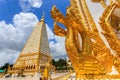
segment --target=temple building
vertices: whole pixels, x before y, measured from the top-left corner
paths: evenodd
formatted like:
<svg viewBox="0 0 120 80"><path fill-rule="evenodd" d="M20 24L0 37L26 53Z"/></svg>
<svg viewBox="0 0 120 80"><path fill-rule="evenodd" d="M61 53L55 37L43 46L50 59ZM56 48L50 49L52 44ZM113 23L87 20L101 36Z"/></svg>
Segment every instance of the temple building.
<svg viewBox="0 0 120 80"><path fill-rule="evenodd" d="M41 77L43 75L45 68L50 66L50 62L52 57L51 58L50 52L48 40L46 28L46 25L44 21L44 14L41 19L36 25L29 38L23 48L19 56L13 66L12 69L10 69L9 68L8 73L13 75L14 76L20 76L24 75L24 76L28 75L32 75L33 77L36 73L40 73Z"/></svg>

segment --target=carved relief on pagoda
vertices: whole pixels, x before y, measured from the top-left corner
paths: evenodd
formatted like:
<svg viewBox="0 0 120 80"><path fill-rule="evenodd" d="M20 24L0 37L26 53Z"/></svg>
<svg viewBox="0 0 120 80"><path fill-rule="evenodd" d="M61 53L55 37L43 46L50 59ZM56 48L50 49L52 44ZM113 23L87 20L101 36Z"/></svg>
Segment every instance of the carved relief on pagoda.
<svg viewBox="0 0 120 80"><path fill-rule="evenodd" d="M41 34L42 26L41 28L42 24L38 23L34 29L31 35L30 36L30 37L26 43L21 53L24 54L30 53L39 52L39 49L40 45L39 47L40 43Z"/></svg>
<svg viewBox="0 0 120 80"><path fill-rule="evenodd" d="M50 53L49 45L48 40L46 28L46 24L43 24L42 31L41 37L42 35L41 39L40 48L40 52L43 53L44 53L49 55Z"/></svg>

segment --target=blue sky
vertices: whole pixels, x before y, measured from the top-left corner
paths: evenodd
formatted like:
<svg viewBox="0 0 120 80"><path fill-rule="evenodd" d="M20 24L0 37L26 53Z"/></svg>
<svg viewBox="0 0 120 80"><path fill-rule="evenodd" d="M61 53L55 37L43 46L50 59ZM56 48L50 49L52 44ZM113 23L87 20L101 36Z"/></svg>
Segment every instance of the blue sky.
<svg viewBox="0 0 120 80"><path fill-rule="evenodd" d="M53 26L53 20L51 17L50 12L52 8L53 5L57 5L56 6L65 16L66 10L66 9L69 5L69 0L0 0L0 66L4 64L5 63L10 62L8 63L13 63L15 62L23 47L31 32L35 26L38 21L40 20L43 13L44 11L45 15L45 19L47 30L49 42L50 49L52 56L52 57L57 59L59 58L63 58L67 57L65 49L65 43L64 45L65 38L62 38L54 35L53 30L52 32Z"/></svg>
<svg viewBox="0 0 120 80"><path fill-rule="evenodd" d="M53 20L50 15L50 11L53 5L57 5L56 6L65 16L66 9L69 5L69 0L42 0L42 2L41 6L37 8L35 7L31 7L30 10L23 11L20 5L20 0L2 0L0 4L0 20L5 20L7 24L8 23L12 23L12 20L15 14L17 14L21 12L30 12L35 14L38 18L39 20L41 18L43 11L45 14L45 21L52 29L53 27ZM24 1L26 0L22 0ZM27 6L27 3L26 4Z"/></svg>

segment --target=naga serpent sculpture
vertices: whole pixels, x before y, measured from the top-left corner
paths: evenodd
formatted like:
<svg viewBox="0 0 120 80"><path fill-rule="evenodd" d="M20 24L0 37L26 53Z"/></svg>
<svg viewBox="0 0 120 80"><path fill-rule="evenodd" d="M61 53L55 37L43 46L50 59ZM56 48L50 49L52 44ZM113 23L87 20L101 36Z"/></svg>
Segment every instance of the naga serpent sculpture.
<svg viewBox="0 0 120 80"><path fill-rule="evenodd" d="M100 3L105 9L99 20L99 24L102 29L101 35L102 34L103 34L107 41L109 45L110 45L111 50L106 46L105 43L101 37L96 26L95 21L94 21L86 3L86 0L70 0L70 5L67 9L66 13L66 17L54 6L53 6L51 11L51 15L55 22L54 23L54 33L59 36L66 37L65 45L68 56L75 70L77 78L79 78L81 74L106 74L111 72L112 70L112 66L115 65L114 61L116 60L120 60L120 43L119 39L113 30L111 25L110 24L108 19L114 10L119 4L117 4L111 0L109 1L110 3L110 5L106 5L104 1L105 0L91 0L94 2L100 2ZM59 23L64 24L64 25L66 28L66 30L62 28L57 24ZM116 53L114 56L111 52L111 51L112 50L116 51Z"/></svg>

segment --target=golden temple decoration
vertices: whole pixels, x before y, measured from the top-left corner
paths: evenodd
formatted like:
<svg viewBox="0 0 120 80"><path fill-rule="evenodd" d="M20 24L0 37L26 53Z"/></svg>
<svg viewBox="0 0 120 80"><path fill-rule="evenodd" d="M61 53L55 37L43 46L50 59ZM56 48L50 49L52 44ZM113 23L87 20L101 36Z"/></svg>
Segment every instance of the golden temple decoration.
<svg viewBox="0 0 120 80"><path fill-rule="evenodd" d="M59 36L66 37L65 45L68 56L74 68L76 73L76 77L80 79L81 75L106 75L112 71L112 66L115 66L118 71L120 70L118 66L119 66L120 56L120 41L118 37L113 28L115 27L111 25L112 18L110 17L115 14L113 14L113 13L116 8L119 4L113 1L114 0L109 0L109 5L106 4L104 0L92 0L92 2L98 2L104 7L104 11L101 15L99 20L99 24L102 30L102 33L99 33L99 30L96 25L94 20L93 19L86 2L86 0L70 0L70 5L67 9L66 12L66 16L63 16L63 15L54 5L51 11L51 15L55 22L54 25L54 33ZM101 38L100 34L102 34L105 38L110 48L107 47L104 40ZM66 28L66 30L62 28L57 24L59 23L64 24L64 25ZM117 23L112 23L115 24L119 24Z"/></svg>

